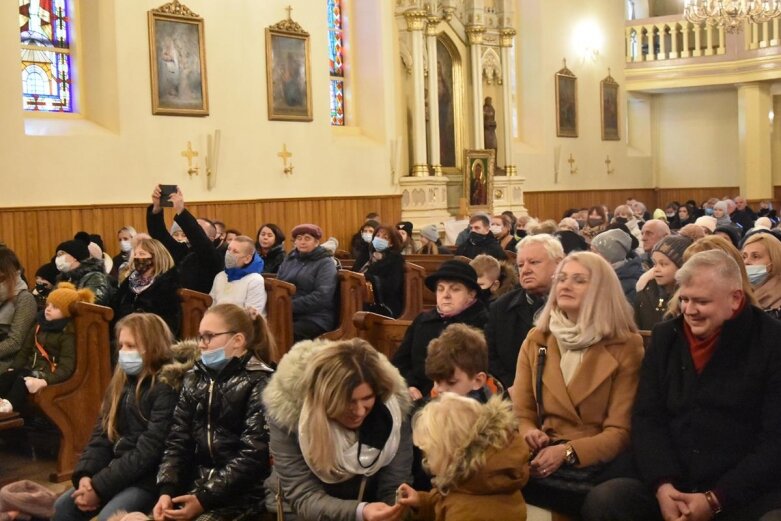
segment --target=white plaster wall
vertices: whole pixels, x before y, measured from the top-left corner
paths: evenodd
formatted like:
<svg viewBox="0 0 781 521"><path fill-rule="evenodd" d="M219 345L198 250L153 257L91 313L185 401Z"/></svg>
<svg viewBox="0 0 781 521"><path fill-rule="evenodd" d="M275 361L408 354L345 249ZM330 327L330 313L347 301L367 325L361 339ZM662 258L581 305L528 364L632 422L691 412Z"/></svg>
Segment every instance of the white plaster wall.
<svg viewBox="0 0 781 521"><path fill-rule="evenodd" d="M0 206L146 202L156 182L180 184L188 200L222 200L304 196L367 195L394 193L389 164L389 138L399 135L395 113L397 60L391 3L353 0L347 16L355 31L348 58L354 78L353 119L351 128L335 129L329 125L327 23L324 3L312 9L311 0L294 7L293 18L310 32L314 122L271 122L267 118L264 28L286 17L287 0L186 1L187 6L205 18L205 29L210 115L202 118L151 115L147 11L162 4L163 0L80 0L80 6L90 23L83 23L84 42L85 118L31 118L20 109L21 85L17 74L0 77L0 157L3 161ZM0 69L18 70L18 6L11 1L0 3ZM207 134L219 128L222 132L218 181L215 190L207 191L204 170ZM188 178L185 160L180 154L190 140L199 154L200 177ZM284 143L293 154L294 176L284 176L278 154Z"/></svg>

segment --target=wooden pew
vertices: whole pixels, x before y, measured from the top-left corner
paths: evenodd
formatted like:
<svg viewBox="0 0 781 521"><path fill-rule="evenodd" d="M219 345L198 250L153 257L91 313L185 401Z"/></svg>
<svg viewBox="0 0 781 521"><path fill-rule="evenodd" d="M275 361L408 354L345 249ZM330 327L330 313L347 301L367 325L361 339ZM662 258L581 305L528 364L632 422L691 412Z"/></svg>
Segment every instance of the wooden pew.
<svg viewBox="0 0 781 521"><path fill-rule="evenodd" d="M643 347L647 350L650 345L651 341L651 331L649 330L639 330L639 332L642 337L643 343Z"/></svg>
<svg viewBox="0 0 781 521"><path fill-rule="evenodd" d="M349 258L345 258L347 259L339 259L342 269L349 270L350 270L354 267L355 259Z"/></svg>
<svg viewBox="0 0 781 521"><path fill-rule="evenodd" d="M409 262L405 262L404 295L404 308L399 320L413 320L423 309L423 299L424 281L426 274L424 268L416 264Z"/></svg>
<svg viewBox="0 0 781 521"><path fill-rule="evenodd" d="M377 314L361 311L354 314L353 321L358 337L368 341L375 349L384 354L391 359L399 347L403 339L407 329L412 322L411 320L391 319Z"/></svg>
<svg viewBox="0 0 781 521"><path fill-rule="evenodd" d="M69 479L82 450L88 441L99 413L105 391L111 378L109 327L114 311L107 307L80 302L73 306L72 311L76 334L76 364L74 373L68 380L45 387L32 396L34 404L56 425L60 432L60 443L56 471L50 475L50 481L59 482Z"/></svg>
<svg viewBox="0 0 781 521"><path fill-rule="evenodd" d="M181 301L182 317L180 332L181 339L192 339L198 337L199 327L200 323L206 311L212 304L212 299L209 295L189 289L179 289L178 293Z"/></svg>
<svg viewBox="0 0 781 521"><path fill-rule="evenodd" d="M296 287L291 283L274 278L268 278L264 276L265 287L267 295L266 309L268 326L277 344L277 355L279 359L293 346L293 322L292 297L296 291Z"/></svg>
<svg viewBox="0 0 781 521"><path fill-rule="evenodd" d="M331 340L347 339L356 337L356 330L352 320L355 313L362 310L365 303L369 301L365 278L362 274L342 269L338 271L339 284L338 289L340 297L339 300L339 321L337 329L323 334L320 338Z"/></svg>
<svg viewBox="0 0 781 521"><path fill-rule="evenodd" d="M23 419L18 412L12 412L10 413L0 413L0 431L10 429L21 427L24 425Z"/></svg>
<svg viewBox="0 0 781 521"><path fill-rule="evenodd" d="M453 255L428 255L414 254L405 256L405 261L420 266L424 269L424 278L436 272L440 265L444 262L450 260L457 260L468 263L471 260L466 257ZM435 294L423 285L423 309L433 309L436 305L436 298ZM407 318L406 311L403 318Z"/></svg>

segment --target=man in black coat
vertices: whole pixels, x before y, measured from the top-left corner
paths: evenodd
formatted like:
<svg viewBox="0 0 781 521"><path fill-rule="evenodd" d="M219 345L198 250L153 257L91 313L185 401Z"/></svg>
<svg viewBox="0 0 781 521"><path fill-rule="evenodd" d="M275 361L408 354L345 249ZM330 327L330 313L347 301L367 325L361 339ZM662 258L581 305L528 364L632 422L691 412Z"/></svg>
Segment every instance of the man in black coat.
<svg viewBox="0 0 781 521"><path fill-rule="evenodd" d="M210 292L216 274L224 269L224 257L215 246L216 229L212 223L205 219L197 219L185 209L183 196L180 190L170 196L175 213L174 221L186 235L187 242L177 242L166 229L160 202L161 193L159 184L152 193L152 203L147 210L147 228L151 236L162 243L173 257L179 274L182 287L207 294Z"/></svg>
<svg viewBox="0 0 781 521"><path fill-rule="evenodd" d="M642 480L626 479L612 480L599 485L598 501L584 506L584 519L625 519L629 511L635 519L677 519L708 520L717 515L719 520L777 519L781 512L781 484L777 478L781 462L781 351L777 342L781 335L781 324L748 302L742 290L741 274L735 261L725 252L714 250L695 254L677 273L682 316L657 324L641 370L632 421L632 447Z"/></svg>
<svg viewBox="0 0 781 521"><path fill-rule="evenodd" d="M461 255L473 259L480 254L488 254L503 262L507 257L499 242L490 231L490 220L487 215L482 213L474 215L470 219L470 231L469 236L463 244L459 245L456 251L456 255Z"/></svg>
<svg viewBox="0 0 781 521"><path fill-rule="evenodd" d="M521 287L504 295L491 304L485 332L489 355L489 372L507 388L513 385L519 350L529 331L533 327L535 315L543 305L550 289L555 271L559 263L564 257L562 245L555 237L547 234L526 236L518 245L517 265Z"/></svg>
<svg viewBox="0 0 781 521"><path fill-rule="evenodd" d="M728 209L732 210L730 214L730 218L732 222L738 225L742 228L742 233L744 234L753 227L757 217L756 213L749 207L745 198L741 196L737 196L734 200L734 205L728 201Z"/></svg>

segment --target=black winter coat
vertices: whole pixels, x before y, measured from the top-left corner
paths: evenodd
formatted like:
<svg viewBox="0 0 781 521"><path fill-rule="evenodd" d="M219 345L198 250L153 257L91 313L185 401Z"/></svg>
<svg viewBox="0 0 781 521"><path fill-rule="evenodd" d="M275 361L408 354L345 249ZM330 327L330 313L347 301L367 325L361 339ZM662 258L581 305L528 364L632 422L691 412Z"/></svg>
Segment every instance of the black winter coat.
<svg viewBox="0 0 781 521"><path fill-rule="evenodd" d="M392 312L392 318L397 318L402 314L404 305L404 281L405 259L401 253L393 251L384 252L382 259L369 263L364 273L366 280L372 283L376 302L387 306Z"/></svg>
<svg viewBox="0 0 781 521"><path fill-rule="evenodd" d="M461 255L473 259L480 254L486 254L492 256L500 261L504 261L508 258L501 246L495 237L490 233L475 239L476 234L470 233L466 241L457 248L456 255Z"/></svg>
<svg viewBox="0 0 781 521"><path fill-rule="evenodd" d="M519 288L501 297L491 304L489 311L489 317L485 327L485 335L488 348L490 374L501 381L505 388L512 386L515 378L517 360L520 349L529 331L534 325L534 315L542 306L544 302L542 298L533 298L531 304L524 289Z"/></svg>
<svg viewBox="0 0 781 521"><path fill-rule="evenodd" d="M635 320L637 325L640 330L651 330L658 323L663 321L671 295L658 285L655 279L651 279L644 289L636 294L634 305Z"/></svg>
<svg viewBox="0 0 781 521"><path fill-rule="evenodd" d="M447 318L442 318L436 309L428 310L418 315L407 330L400 346L393 358L392 363L397 367L409 386L418 388L425 398L429 395L433 387L433 382L425 375L425 363L429 342L438 337L449 324L461 323L478 328L483 329L488 319L487 307L478 299L474 304L455 316Z"/></svg>
<svg viewBox="0 0 781 521"><path fill-rule="evenodd" d="M263 502L264 494L263 482L270 472L269 438L261 395L273 370L248 353L240 358L233 358L218 374L207 368L198 360L193 371L186 375L183 388L173 416L173 423L167 441L157 480L160 493L175 496L192 492L206 511L245 503L255 509Z"/></svg>
<svg viewBox="0 0 781 521"><path fill-rule="evenodd" d="M224 269L224 252L220 254L218 249L205 233L196 220L185 208L180 215L174 215L174 220L182 229L191 245L176 241L166 229L163 212L153 214L151 204L147 209L147 227L150 235L164 245L174 259L179 275L179 279L182 287L207 294L210 292L215 276Z"/></svg>
<svg viewBox="0 0 781 521"><path fill-rule="evenodd" d="M283 244L279 244L279 245L272 247L265 256L258 250L258 254L262 259L264 263L263 273L277 273L281 265L285 258L286 254L284 250Z"/></svg>
<svg viewBox="0 0 781 521"><path fill-rule="evenodd" d="M781 324L753 306L746 305L737 317L725 322L711 359L699 375L695 370L681 317L660 323L653 329L652 342L643 360L632 420L632 444L639 470L650 487L666 479L683 492L716 490L726 513L772 491L781 491L777 472L781 465L781 351L778 343L781 336Z"/></svg>
<svg viewBox="0 0 781 521"><path fill-rule="evenodd" d="M152 387L147 380L141 387L140 399L136 401L136 377L129 376L124 387L117 418L117 429L121 438L113 442L109 439L99 418L90 440L72 474L73 487L78 488L81 477L91 477L93 487L103 505L121 491L131 486L137 486L156 495L155 474L161 459L166 438L172 419L172 413L177 402L178 392L167 383L163 383L159 378Z"/></svg>
<svg viewBox="0 0 781 521"><path fill-rule="evenodd" d="M79 289L88 288L95 294L95 304L106 306L110 306L115 289L115 285L105 272L104 267L104 262L100 259L90 258L80 262L77 268L69 272L61 273L58 277L58 282L63 281L71 282Z"/></svg>
<svg viewBox="0 0 781 521"><path fill-rule="evenodd" d="M115 322L132 313L139 312L153 313L161 317L169 327L175 338L179 335L181 320L181 305L178 293L180 286L178 273L172 269L156 277L153 283L138 295L130 288L128 276L119 287L112 306L115 312Z"/></svg>
<svg viewBox="0 0 781 521"><path fill-rule="evenodd" d="M627 260L617 268L614 268L615 272L618 277L625 296L629 304L633 306L636 296L636 285L638 280L643 273L642 264L640 257L634 257Z"/></svg>

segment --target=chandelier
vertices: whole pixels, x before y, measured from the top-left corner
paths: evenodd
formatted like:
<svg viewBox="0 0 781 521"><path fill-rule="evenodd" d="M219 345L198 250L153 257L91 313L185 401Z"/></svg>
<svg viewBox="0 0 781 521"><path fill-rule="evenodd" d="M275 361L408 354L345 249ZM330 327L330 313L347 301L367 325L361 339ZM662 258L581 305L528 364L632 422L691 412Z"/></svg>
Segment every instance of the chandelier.
<svg viewBox="0 0 781 521"><path fill-rule="evenodd" d="M691 23L699 25L704 22L713 27L724 27L728 33L740 32L746 21L759 24L767 22L775 18L781 17L781 0L684 0L684 18Z"/></svg>

